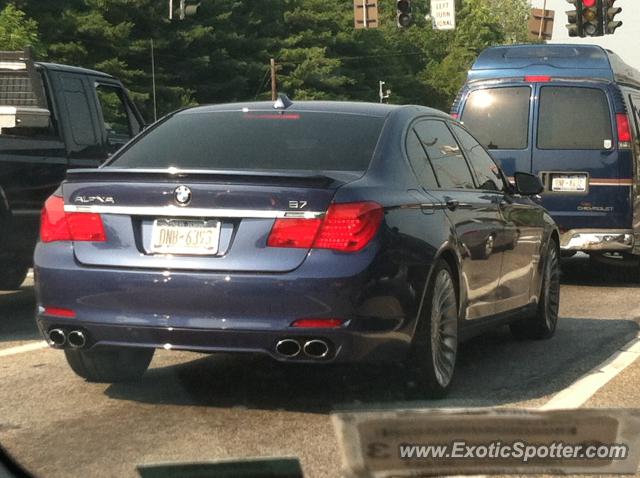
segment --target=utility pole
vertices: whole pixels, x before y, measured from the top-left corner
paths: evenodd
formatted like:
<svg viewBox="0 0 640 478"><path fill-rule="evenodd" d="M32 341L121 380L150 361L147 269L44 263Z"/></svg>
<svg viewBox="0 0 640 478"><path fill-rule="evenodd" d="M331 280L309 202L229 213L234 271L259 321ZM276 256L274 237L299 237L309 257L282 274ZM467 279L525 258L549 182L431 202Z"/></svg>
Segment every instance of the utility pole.
<svg viewBox="0 0 640 478"><path fill-rule="evenodd" d="M271 97L272 101L276 101L277 97L276 71L276 66L275 59L271 57L270 61L271 83Z"/></svg>
<svg viewBox="0 0 640 478"><path fill-rule="evenodd" d="M540 22L539 30L538 35L538 41L542 40L543 27L545 24L546 16L546 12L547 0L544 0L543 5L543 17Z"/></svg>

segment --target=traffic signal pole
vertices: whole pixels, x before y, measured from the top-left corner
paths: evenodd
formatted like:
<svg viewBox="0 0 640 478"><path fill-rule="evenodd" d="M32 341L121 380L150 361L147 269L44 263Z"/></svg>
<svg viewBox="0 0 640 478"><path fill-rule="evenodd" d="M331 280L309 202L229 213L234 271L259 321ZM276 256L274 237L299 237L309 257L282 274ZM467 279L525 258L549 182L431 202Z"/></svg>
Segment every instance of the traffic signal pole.
<svg viewBox="0 0 640 478"><path fill-rule="evenodd" d="M277 95L276 72L276 66L275 59L271 57L270 62L271 84L271 97L272 101L276 101L277 99Z"/></svg>
<svg viewBox="0 0 640 478"><path fill-rule="evenodd" d="M538 35L538 40L542 40L543 26L545 25L546 17L546 12L547 0L544 0L543 5L543 18L541 19L540 24Z"/></svg>

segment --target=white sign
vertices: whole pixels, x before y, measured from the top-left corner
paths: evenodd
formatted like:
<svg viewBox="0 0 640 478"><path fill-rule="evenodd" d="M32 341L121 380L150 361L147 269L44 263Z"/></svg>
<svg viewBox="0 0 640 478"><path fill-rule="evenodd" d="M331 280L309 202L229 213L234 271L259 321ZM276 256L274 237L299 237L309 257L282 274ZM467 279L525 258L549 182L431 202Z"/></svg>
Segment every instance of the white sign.
<svg viewBox="0 0 640 478"><path fill-rule="evenodd" d="M431 15L434 29L439 30L451 30L455 29L455 0L431 0Z"/></svg>

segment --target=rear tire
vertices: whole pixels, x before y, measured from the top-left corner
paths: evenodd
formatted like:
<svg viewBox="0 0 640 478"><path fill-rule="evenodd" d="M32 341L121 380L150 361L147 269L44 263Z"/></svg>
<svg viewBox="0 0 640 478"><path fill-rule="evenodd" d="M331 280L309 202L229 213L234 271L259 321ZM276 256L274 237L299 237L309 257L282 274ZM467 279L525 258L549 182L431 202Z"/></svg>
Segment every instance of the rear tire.
<svg viewBox="0 0 640 478"><path fill-rule="evenodd" d="M90 382L109 383L129 381L134 381L140 379L148 367L156 349L120 347L110 347L91 350L85 350L65 349L65 354L68 364L76 374Z"/></svg>
<svg viewBox="0 0 640 478"><path fill-rule="evenodd" d="M29 269L29 265L25 264L9 262L0 263L0 290L16 290L20 288L25 279Z"/></svg>
<svg viewBox="0 0 640 478"><path fill-rule="evenodd" d="M413 349L407 364L408 371L415 386L418 398L442 398L447 394L453 378L457 356L458 342L458 304L456 288L454 284L453 275L449 266L445 261L441 260L436 264L431 278L427 286L423 304L414 337Z"/></svg>
<svg viewBox="0 0 640 478"><path fill-rule="evenodd" d="M553 239L549 245L545 259L540 295L536 314L523 320L510 324L510 330L514 337L521 340L527 339L532 340L548 339L553 336L557 327L560 296L560 275L559 256L557 244Z"/></svg>

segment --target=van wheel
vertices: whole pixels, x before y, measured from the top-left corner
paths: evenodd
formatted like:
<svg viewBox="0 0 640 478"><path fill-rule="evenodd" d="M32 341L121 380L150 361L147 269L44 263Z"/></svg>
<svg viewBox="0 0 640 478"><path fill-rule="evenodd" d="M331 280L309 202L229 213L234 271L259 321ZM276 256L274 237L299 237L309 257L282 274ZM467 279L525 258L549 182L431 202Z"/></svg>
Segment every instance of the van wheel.
<svg viewBox="0 0 640 478"><path fill-rule="evenodd" d="M458 303L456 289L450 268L445 261L440 260L436 265L427 287L414 338L413 349L407 364L409 374L419 398L442 398L447 394L453 378L457 356L458 342Z"/></svg>
<svg viewBox="0 0 640 478"><path fill-rule="evenodd" d="M533 316L514 323L510 324L511 333L518 339L547 339L553 336L557 327L560 296L560 273L558 248L556 242L552 241L549 245L545 258L540 295L536 312Z"/></svg>
<svg viewBox="0 0 640 478"><path fill-rule="evenodd" d="M85 350L65 349L65 355L68 363L76 374L90 382L111 383L115 382L134 381L141 378L151 362L155 349L120 347L111 347L92 350Z"/></svg>
<svg viewBox="0 0 640 478"><path fill-rule="evenodd" d="M25 279L29 269L29 264L11 263L2 263L0 266L0 290L16 290L20 288Z"/></svg>

